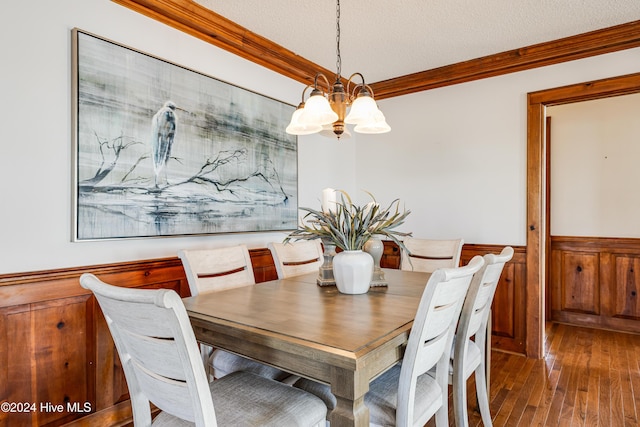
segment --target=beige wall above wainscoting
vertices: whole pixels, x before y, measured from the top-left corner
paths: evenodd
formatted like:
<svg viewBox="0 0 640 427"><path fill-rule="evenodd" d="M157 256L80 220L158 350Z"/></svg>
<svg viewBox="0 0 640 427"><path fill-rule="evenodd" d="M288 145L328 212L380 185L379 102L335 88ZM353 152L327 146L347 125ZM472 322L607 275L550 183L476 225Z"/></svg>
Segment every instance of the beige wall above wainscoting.
<svg viewBox="0 0 640 427"><path fill-rule="evenodd" d="M640 237L640 190L638 186L640 179L640 93L548 107L546 116L551 117L551 201L551 235L558 236Z"/></svg>
<svg viewBox="0 0 640 427"><path fill-rule="evenodd" d="M189 68L297 106L304 85L108 0L40 0L12 3L10 13L3 14L0 43L5 66L0 86L4 98L0 109L6 119L3 131L5 165L0 170L0 247L2 254L0 273L13 273L176 256L177 249L222 246L245 242L250 248L265 247L269 241L283 239L284 233L260 233L71 243L72 226L71 31L75 27ZM315 135L298 137L299 205L318 207L322 188L329 187L344 189L366 201L364 190L372 192L383 205L398 197L412 213L403 228L418 237L463 237L466 242L523 245L526 241L526 98L527 92L640 71L638 60L640 49L635 48L386 99L378 101L393 131L383 135L356 135L340 142ZM484 191L488 185L496 187L487 195ZM25 30L24 21L32 24Z"/></svg>

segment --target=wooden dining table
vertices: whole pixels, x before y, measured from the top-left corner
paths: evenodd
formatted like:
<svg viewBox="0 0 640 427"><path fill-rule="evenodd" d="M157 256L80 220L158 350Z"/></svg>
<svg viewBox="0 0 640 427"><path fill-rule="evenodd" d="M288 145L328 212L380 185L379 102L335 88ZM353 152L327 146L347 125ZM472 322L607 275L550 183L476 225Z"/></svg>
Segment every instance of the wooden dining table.
<svg viewBox="0 0 640 427"><path fill-rule="evenodd" d="M198 341L265 363L300 376L329 384L338 404L329 417L332 426L369 426L369 411L363 400L371 380L401 360L419 302L430 273L383 269L389 286L371 287L368 293L357 295L342 294L333 286L320 286L316 284L317 274L305 275L185 298L184 302Z"/></svg>

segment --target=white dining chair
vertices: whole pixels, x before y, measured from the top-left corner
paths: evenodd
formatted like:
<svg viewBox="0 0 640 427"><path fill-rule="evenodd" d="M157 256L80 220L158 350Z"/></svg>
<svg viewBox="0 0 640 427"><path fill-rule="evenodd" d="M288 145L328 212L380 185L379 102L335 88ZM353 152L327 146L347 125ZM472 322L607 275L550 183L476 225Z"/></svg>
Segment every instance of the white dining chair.
<svg viewBox="0 0 640 427"><path fill-rule="evenodd" d="M207 379L187 313L180 297L175 291L165 289L155 290L126 288L109 285L90 274L83 274L80 279L81 286L92 291L101 308L119 354L129 390L135 426L177 427L186 426L206 427L225 426L319 426L325 423L326 407L322 400L313 395L278 382L246 371L235 372L211 383ZM150 402L162 411L152 422Z"/></svg>
<svg viewBox="0 0 640 427"><path fill-rule="evenodd" d="M215 292L243 286L256 285L250 256L246 244L228 247L198 250L181 250L177 253L183 264L192 296L207 292ZM262 363L219 349L212 350L210 346L201 344L203 361L214 378L220 378L232 372L240 370L247 370L273 379L282 380L288 378L290 374Z"/></svg>
<svg viewBox="0 0 640 427"><path fill-rule="evenodd" d="M449 365L453 339L463 303L473 276L484 264L483 258L477 255L466 266L454 268L442 268L433 272L424 289L411 330L402 363L395 365L372 381L364 400L370 411L370 423L374 426L424 426L435 414L437 427L448 427L448 387ZM310 392L322 398L330 411L336 407L336 398L331 392L329 386L303 378L297 381L294 386Z"/></svg>
<svg viewBox="0 0 640 427"><path fill-rule="evenodd" d="M178 250L178 255L183 264L192 296L207 292L216 291L256 284L248 249L246 245L237 245L228 247L194 250Z"/></svg>
<svg viewBox="0 0 640 427"><path fill-rule="evenodd" d="M489 254L484 255L484 265L474 276L463 305L454 340L454 346L451 353L451 363L449 369L449 382L453 387L453 406L456 427L468 427L467 394L467 379L475 373L476 394L483 423L486 427L493 425L489 408L486 372L486 342L492 337L487 335L487 326L496 289L505 264L512 259L514 253L513 248L506 246L499 255Z"/></svg>
<svg viewBox="0 0 640 427"><path fill-rule="evenodd" d="M401 269L406 270L413 271L432 272L439 268L451 268L459 266L464 239L439 240L433 239L424 239L407 237L402 241L406 249L403 249L401 255Z"/></svg>
<svg viewBox="0 0 640 427"><path fill-rule="evenodd" d="M320 240L302 240L294 242L281 243L279 242L272 242L267 245L272 254L278 277L281 279L319 271L320 266L323 264L323 249Z"/></svg>

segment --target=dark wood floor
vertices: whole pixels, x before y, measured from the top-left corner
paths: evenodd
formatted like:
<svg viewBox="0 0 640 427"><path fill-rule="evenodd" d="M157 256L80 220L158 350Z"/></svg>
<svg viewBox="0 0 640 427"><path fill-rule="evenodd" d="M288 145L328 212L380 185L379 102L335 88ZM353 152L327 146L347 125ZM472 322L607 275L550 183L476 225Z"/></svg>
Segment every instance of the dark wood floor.
<svg viewBox="0 0 640 427"><path fill-rule="evenodd" d="M521 427L538 426L640 426L640 335L621 333L550 323L546 326L545 356L542 360L528 359L521 356L494 351L492 355L492 365L490 395L490 407L494 426L517 426ZM475 386L471 378L468 383L469 397L469 426L482 426L475 398ZM450 414L450 425L454 425L452 412ZM427 426L435 426L433 419Z"/></svg>

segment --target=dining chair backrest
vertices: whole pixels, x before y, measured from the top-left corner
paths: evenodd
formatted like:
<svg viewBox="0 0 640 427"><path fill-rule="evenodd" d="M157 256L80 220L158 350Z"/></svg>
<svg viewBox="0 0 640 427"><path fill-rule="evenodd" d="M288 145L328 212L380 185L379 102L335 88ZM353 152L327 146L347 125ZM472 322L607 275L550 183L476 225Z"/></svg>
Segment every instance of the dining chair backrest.
<svg viewBox="0 0 640 427"><path fill-rule="evenodd" d="M484 255L485 264L481 270L474 276L462 310L457 332L456 335L466 339L457 340L456 345L463 345L469 341L467 340L480 332L485 333L489 315L495 292L505 264L512 259L514 253L513 248L506 246L500 254L488 254Z"/></svg>
<svg viewBox="0 0 640 427"><path fill-rule="evenodd" d="M246 244L228 247L199 250L179 250L178 255L182 261L186 274L192 296L205 292L218 291L238 287L255 284L255 278L249 253Z"/></svg>
<svg viewBox="0 0 640 427"><path fill-rule="evenodd" d="M323 263L323 250L320 240L304 240L286 243L272 242L268 245L273 257L278 276L281 279L300 275L315 272L317 273L320 267Z"/></svg>
<svg viewBox="0 0 640 427"><path fill-rule="evenodd" d="M404 270L428 272L433 272L439 268L453 268L459 266L462 249L464 243L464 239L439 240L433 239L405 238L403 241L406 250L403 249L401 257L401 269Z"/></svg>
<svg viewBox="0 0 640 427"><path fill-rule="evenodd" d="M134 425L151 426L150 402L165 412L200 426L216 426L216 417L209 387L194 334L181 298L174 290L162 290L133 289L109 285L90 274L83 274L80 279L81 286L92 291L101 308L113 338L125 373L133 411Z"/></svg>
<svg viewBox="0 0 640 427"><path fill-rule="evenodd" d="M453 385L454 405L454 414L457 426L461 427L468 426L467 395L467 379L475 372L476 394L482 419L485 426L490 427L492 423L487 392L487 378L486 373L487 365L487 340L491 340L487 326L495 293L505 264L512 259L514 252L512 247L507 246L498 254L484 254L484 265L474 276L463 305L455 336L455 342L451 357L453 361L450 372L449 382Z"/></svg>
<svg viewBox="0 0 640 427"><path fill-rule="evenodd" d="M484 264L483 258L477 255L465 267L437 269L430 277L421 298L405 351L400 373L396 414L396 425L424 425L428 420L415 420L413 411L418 378L436 366L435 378L442 391L442 409L437 412L446 416L447 411L449 362L454 334L462 306L473 276Z"/></svg>

